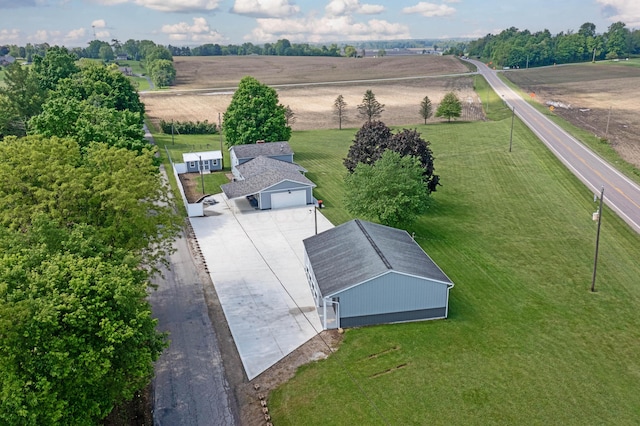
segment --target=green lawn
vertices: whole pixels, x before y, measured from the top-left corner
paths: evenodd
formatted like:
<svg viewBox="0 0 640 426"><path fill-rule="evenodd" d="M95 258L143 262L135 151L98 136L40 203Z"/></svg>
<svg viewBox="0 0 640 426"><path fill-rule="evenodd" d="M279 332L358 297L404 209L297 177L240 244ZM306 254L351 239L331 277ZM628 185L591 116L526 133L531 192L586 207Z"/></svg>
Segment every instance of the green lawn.
<svg viewBox="0 0 640 426"><path fill-rule="evenodd" d="M208 135L175 135L153 132L156 143L166 168L170 170L166 149L175 163L182 163L182 153L198 151L211 151L220 150L220 134ZM230 182L225 174L230 172L230 164L229 153L223 142L222 150L224 170L210 173L203 176L204 179L205 191L202 190L201 179L197 180L197 190L204 193L211 194L221 193L220 185ZM173 174L169 173L172 185L175 185ZM175 195L180 192L174 191Z"/></svg>
<svg viewBox="0 0 640 426"><path fill-rule="evenodd" d="M415 233L417 241L456 284L451 291L449 319L346 330L342 347L330 358L302 367L294 378L270 395L269 408L276 425L356 425L389 423L396 425L456 424L638 424L640 420L640 317L637 313L640 302L640 238L609 210L604 210L596 293L590 293L596 225L590 218L596 207L592 195L523 125L516 120L513 152L508 152L510 116L494 122L421 125L416 127L432 145L443 186L433 196L429 211L407 230ZM342 207L344 168L342 162L356 129L350 130L294 132L291 141L296 160L310 171L308 175L318 186L314 194L328 205L324 212L335 225L352 218Z"/></svg>

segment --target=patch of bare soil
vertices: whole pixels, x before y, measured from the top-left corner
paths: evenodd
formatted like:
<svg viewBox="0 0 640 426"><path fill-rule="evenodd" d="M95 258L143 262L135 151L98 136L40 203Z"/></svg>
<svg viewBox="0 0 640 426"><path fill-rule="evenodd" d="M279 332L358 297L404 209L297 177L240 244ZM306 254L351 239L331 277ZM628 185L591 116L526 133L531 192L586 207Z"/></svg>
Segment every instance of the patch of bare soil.
<svg viewBox="0 0 640 426"><path fill-rule="evenodd" d="M201 178L199 173L185 173L179 175L180 181L185 192L185 195L189 203L195 203L199 201L203 196L202 192L197 190L197 179Z"/></svg>
<svg viewBox="0 0 640 426"><path fill-rule="evenodd" d="M241 423L245 426L261 426L270 420L269 411L269 396L270 392L293 377L300 366L325 358L337 349L342 340L342 335L336 330L325 330L310 340L251 381L240 386L237 393L239 400L241 412Z"/></svg>
<svg viewBox="0 0 640 426"><path fill-rule="evenodd" d="M599 65L582 65L580 66L568 66L512 72L507 73L508 78L528 92L535 94L535 99L544 104L551 102L565 105L554 109L554 113L575 125L589 131L599 138L606 140L624 160L640 168L640 107L637 100L640 96L640 69L629 66Z"/></svg>

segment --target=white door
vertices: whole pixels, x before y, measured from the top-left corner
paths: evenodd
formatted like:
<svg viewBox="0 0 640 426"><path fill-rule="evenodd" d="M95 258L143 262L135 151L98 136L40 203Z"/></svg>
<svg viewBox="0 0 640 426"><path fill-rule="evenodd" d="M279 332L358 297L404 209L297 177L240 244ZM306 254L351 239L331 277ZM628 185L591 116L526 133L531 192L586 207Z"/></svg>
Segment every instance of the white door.
<svg viewBox="0 0 640 426"><path fill-rule="evenodd" d="M306 190L295 190L276 193L271 193L271 208L274 209L291 207L298 206L302 206L306 205Z"/></svg>

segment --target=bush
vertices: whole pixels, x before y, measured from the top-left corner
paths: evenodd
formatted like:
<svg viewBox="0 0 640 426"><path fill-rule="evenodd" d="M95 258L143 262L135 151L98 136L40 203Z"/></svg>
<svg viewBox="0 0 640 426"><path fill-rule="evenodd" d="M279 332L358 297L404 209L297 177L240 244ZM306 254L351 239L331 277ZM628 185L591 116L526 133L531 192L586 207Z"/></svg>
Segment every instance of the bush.
<svg viewBox="0 0 640 426"><path fill-rule="evenodd" d="M210 123L206 120L202 122L200 121L195 122L191 121L179 122L181 121L169 122L162 120L160 122L160 126L164 134L181 134L185 135L206 134L213 134L217 133L217 127L215 123ZM173 131L171 130L173 125Z"/></svg>

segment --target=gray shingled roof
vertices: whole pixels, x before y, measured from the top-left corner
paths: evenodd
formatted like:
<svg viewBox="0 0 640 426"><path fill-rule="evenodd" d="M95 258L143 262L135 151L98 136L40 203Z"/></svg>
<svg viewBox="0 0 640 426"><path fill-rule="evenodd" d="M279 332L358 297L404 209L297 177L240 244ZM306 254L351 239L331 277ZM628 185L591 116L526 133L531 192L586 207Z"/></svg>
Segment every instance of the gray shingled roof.
<svg viewBox="0 0 640 426"><path fill-rule="evenodd" d="M221 187L226 196L230 199L242 197L259 193L259 192L283 181L287 180L315 187L315 184L301 173L307 170L296 164L278 160L263 156L258 157L235 167L244 179L222 185Z"/></svg>
<svg viewBox="0 0 640 426"><path fill-rule="evenodd" d="M229 148L234 151L238 159L254 158L260 156L272 156L294 154L288 142L284 141L280 142L258 143L254 144L236 145Z"/></svg>
<svg viewBox="0 0 640 426"><path fill-rule="evenodd" d="M356 219L306 239L303 242L323 297L329 296L354 285L362 283L391 270L453 285L451 281L412 238L406 231Z"/></svg>

